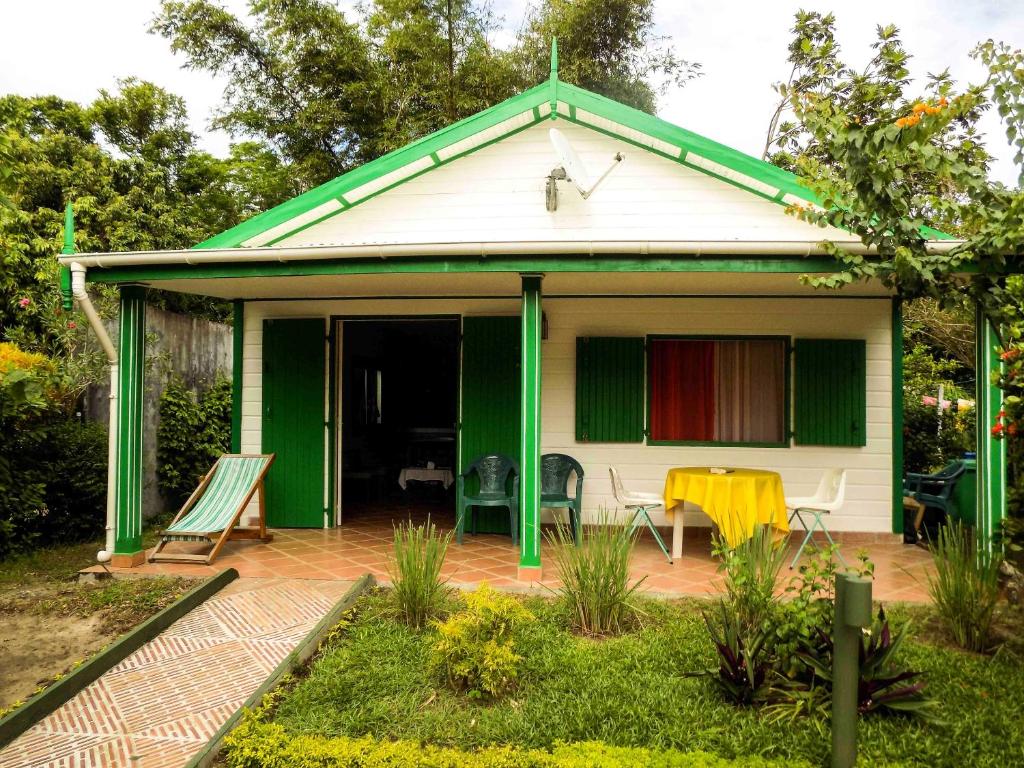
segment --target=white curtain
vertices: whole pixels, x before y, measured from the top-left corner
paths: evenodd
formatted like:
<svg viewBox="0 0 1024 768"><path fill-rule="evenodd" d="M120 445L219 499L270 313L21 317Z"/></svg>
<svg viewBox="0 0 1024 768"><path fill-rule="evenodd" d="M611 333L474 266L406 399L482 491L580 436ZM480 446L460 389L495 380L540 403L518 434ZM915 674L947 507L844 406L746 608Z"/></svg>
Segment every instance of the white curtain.
<svg viewBox="0 0 1024 768"><path fill-rule="evenodd" d="M725 340L717 342L715 353L716 407L716 442L783 442L785 438L785 343L781 340L765 339L761 340Z"/></svg>

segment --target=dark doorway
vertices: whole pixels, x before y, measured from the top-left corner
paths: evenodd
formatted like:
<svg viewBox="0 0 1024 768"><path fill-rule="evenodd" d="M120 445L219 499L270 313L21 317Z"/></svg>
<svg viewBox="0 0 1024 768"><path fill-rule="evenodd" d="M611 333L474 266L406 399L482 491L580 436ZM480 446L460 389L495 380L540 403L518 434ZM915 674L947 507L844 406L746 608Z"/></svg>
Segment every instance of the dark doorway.
<svg viewBox="0 0 1024 768"><path fill-rule="evenodd" d="M456 471L456 426L458 410L459 364L459 323L458 319L343 320L342 324L341 375L341 479L342 521L348 521L370 512L378 516L383 509L393 509L396 517L406 516L410 508L427 509L436 514L440 525L454 522L454 475Z"/></svg>

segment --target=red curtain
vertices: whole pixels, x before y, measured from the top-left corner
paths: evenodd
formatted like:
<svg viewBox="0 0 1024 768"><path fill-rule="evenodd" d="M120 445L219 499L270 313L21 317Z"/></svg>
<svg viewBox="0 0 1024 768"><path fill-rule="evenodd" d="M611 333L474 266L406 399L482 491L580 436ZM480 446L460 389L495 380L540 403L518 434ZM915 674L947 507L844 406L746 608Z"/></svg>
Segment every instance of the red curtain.
<svg viewBox="0 0 1024 768"><path fill-rule="evenodd" d="M709 441L714 440L715 424L715 343L711 340L655 339L650 342L650 364L649 368L651 399L650 440Z"/></svg>

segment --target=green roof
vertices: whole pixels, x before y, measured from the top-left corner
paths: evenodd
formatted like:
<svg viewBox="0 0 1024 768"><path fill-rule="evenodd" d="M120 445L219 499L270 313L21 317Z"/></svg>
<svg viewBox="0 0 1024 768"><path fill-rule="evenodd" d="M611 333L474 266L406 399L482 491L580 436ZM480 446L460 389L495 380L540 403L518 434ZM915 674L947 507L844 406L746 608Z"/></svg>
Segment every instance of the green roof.
<svg viewBox="0 0 1024 768"><path fill-rule="evenodd" d="M558 81L554 53L550 80L385 155L256 216L195 246L200 249L271 245L325 219L338 214L412 178L546 120L566 120L623 140L784 206L799 202L820 203L808 188L802 185L795 174L653 116L573 85ZM926 237L945 237L933 230L925 230Z"/></svg>

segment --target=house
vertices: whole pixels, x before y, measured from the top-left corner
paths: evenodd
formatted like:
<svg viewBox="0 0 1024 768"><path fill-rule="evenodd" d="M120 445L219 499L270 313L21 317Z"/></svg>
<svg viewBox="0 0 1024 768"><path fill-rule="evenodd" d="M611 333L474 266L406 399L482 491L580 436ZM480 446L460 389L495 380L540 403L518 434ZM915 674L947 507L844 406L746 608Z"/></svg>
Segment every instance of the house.
<svg viewBox="0 0 1024 768"><path fill-rule="evenodd" d="M555 53L549 81L365 165L184 251L75 254L70 246L61 257L68 292L72 265L90 282L117 285L121 296L120 380L115 455L115 561L141 562L139 451L145 299L147 287L219 297L235 303L233 450L278 454L267 485L268 525L279 527L344 527L353 497L371 500L396 459L379 453L402 451L410 463L460 467L484 452L507 453L521 461L521 572L540 568L539 455L549 452L571 453L586 469L584 518L614 506L607 468L614 464L633 487L660 492L669 467L728 464L778 470L790 494L808 495L829 466L848 469L847 504L829 523L833 531L902 532L901 300L878 282L821 292L800 281L801 274L829 274L836 266L820 245L825 238L870 253L846 231L815 228L786 213L788 206L817 203L792 174L669 123L559 80ZM993 532L1005 508L1004 449L985 429L998 406L999 391L983 383L979 402L979 519L984 534ZM993 329L983 321L978 346L980 371L995 366ZM576 190L584 170L594 177L612 168L588 198ZM931 247L941 252L955 244L937 235ZM688 522L702 524L700 509L687 509Z"/></svg>

